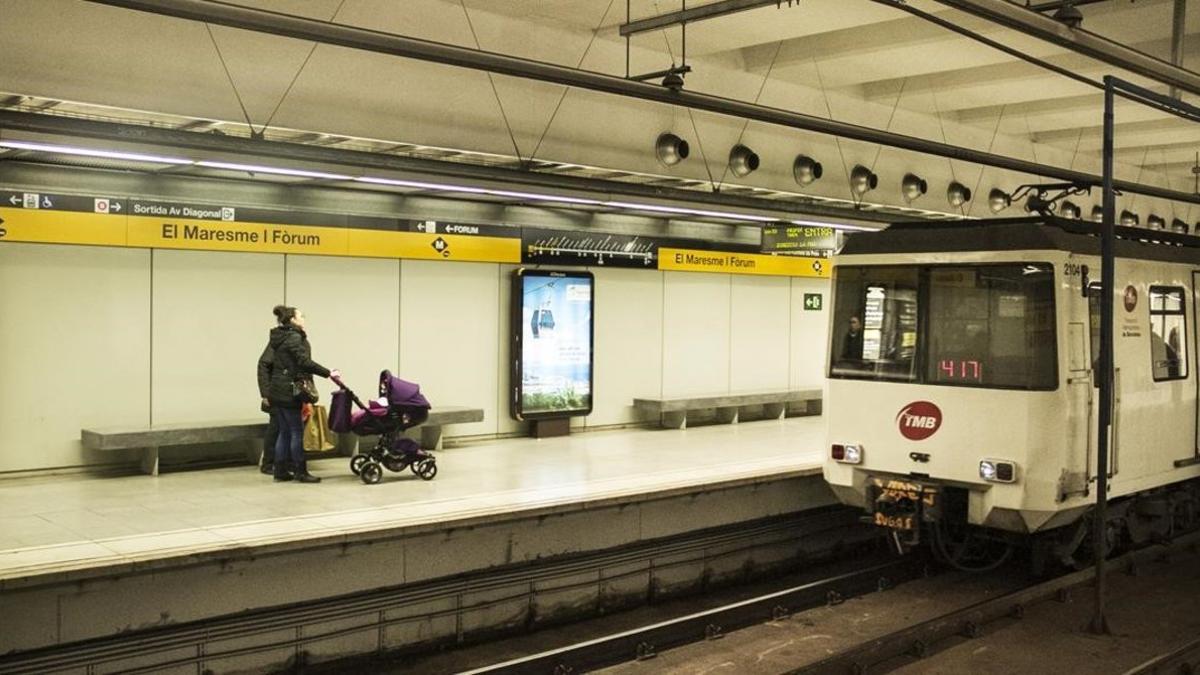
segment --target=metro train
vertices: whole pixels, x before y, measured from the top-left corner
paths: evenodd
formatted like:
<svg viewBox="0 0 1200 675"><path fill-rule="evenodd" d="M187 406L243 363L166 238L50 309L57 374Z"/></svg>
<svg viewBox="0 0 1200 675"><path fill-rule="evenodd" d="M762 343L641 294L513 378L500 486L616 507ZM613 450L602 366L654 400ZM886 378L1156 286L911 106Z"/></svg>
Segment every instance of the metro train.
<svg viewBox="0 0 1200 675"><path fill-rule="evenodd" d="M942 559L962 569L991 570L1022 548L1031 551L1034 564L1083 565L1093 547L1090 536L1097 475L1100 240L1096 224L1047 215L985 221L897 224L878 232L851 235L833 260L833 289L826 403L828 450L823 474L841 502L863 508L871 522L888 529L901 549L928 543ZM1114 322L1114 391L1105 551L1167 538L1200 525L1200 439L1198 433L1200 366L1200 236L1117 227Z"/></svg>

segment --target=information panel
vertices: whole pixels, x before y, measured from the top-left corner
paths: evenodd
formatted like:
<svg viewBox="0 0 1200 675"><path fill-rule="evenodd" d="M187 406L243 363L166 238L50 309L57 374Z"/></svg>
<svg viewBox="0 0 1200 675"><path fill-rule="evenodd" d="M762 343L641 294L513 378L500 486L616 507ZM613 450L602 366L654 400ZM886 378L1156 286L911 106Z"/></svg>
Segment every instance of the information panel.
<svg viewBox="0 0 1200 675"><path fill-rule="evenodd" d="M512 300L513 368L511 414L517 420L541 419L585 415L592 411L594 279L592 273L523 269L514 272Z"/></svg>
<svg viewBox="0 0 1200 675"><path fill-rule="evenodd" d="M761 251L765 253L782 253L812 257L828 257L830 251L836 248L836 231L831 227L808 225L765 225L762 229Z"/></svg>

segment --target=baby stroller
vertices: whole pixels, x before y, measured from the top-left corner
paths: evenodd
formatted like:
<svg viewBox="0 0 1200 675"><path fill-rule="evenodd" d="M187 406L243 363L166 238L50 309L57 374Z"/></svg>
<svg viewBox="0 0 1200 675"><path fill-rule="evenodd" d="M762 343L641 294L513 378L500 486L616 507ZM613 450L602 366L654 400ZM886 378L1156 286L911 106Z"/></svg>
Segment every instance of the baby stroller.
<svg viewBox="0 0 1200 675"><path fill-rule="evenodd" d="M423 480L432 480L437 474L436 459L415 441L403 435L403 431L423 423L428 417L430 404L420 392L418 385L401 379L384 370L379 376L379 400L370 400L366 406L339 378L334 380L340 389L333 393L329 412L330 428L336 432L351 432L359 436L378 435L378 441L370 451L353 455L349 468L366 484L376 484L382 479L382 466L393 472L401 472L408 468ZM359 409L352 410L351 402Z"/></svg>

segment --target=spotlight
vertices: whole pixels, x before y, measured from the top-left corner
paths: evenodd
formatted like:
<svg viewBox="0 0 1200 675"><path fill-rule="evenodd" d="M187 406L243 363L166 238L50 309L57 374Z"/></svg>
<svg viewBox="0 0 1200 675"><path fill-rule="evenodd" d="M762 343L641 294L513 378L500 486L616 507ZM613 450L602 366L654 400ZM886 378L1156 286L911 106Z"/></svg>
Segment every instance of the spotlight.
<svg viewBox="0 0 1200 675"><path fill-rule="evenodd" d="M946 193L948 202L955 207L960 206L971 200L971 190L964 185L956 181L952 181L949 185Z"/></svg>
<svg viewBox="0 0 1200 675"><path fill-rule="evenodd" d="M658 136L655 145L656 156L661 163L667 166L672 166L677 164L688 157L690 151L688 142L672 133L664 132Z"/></svg>
<svg viewBox="0 0 1200 675"><path fill-rule="evenodd" d="M1185 234L1189 234L1189 227L1186 222L1179 218L1173 218L1171 225L1171 230L1178 233Z"/></svg>
<svg viewBox="0 0 1200 675"><path fill-rule="evenodd" d="M738 177L745 177L757 169L761 163L758 155L745 145L738 144L733 147L729 154L728 165L731 172Z"/></svg>
<svg viewBox="0 0 1200 675"><path fill-rule="evenodd" d="M1012 202L1010 194L998 188L994 188L989 192L988 201L990 210L994 213L998 213L1008 208Z"/></svg>
<svg viewBox="0 0 1200 675"><path fill-rule="evenodd" d="M680 91L684 85L684 80L681 74L674 71L668 73L662 80L662 86L663 86L673 91Z"/></svg>
<svg viewBox="0 0 1200 675"><path fill-rule="evenodd" d="M1060 22L1073 29L1079 28L1082 23L1084 18L1080 10L1074 7L1073 3L1069 2L1058 8L1052 16L1053 19Z"/></svg>
<svg viewBox="0 0 1200 675"><path fill-rule="evenodd" d="M1147 227L1158 230L1166 230L1166 222L1164 218L1155 214L1150 214L1147 219Z"/></svg>
<svg viewBox="0 0 1200 675"><path fill-rule="evenodd" d="M1123 210L1120 215L1119 220L1119 225L1127 227L1137 227L1140 223L1140 217L1135 213L1128 210Z"/></svg>
<svg viewBox="0 0 1200 675"><path fill-rule="evenodd" d="M1091 220L1098 223L1103 222L1103 209L1102 205L1094 205L1091 210Z"/></svg>
<svg viewBox="0 0 1200 675"><path fill-rule="evenodd" d="M927 193L928 188L927 181L912 173L908 173L903 178L901 184L901 192L906 201L910 202Z"/></svg>
<svg viewBox="0 0 1200 675"><path fill-rule="evenodd" d="M808 156L802 155L798 155L794 161L793 166L793 173L796 183L802 186L806 186L811 184L822 177L823 173L823 167L821 163Z"/></svg>
<svg viewBox="0 0 1200 675"><path fill-rule="evenodd" d="M1059 215L1064 218L1079 220L1082 216L1082 208L1068 200L1064 200L1059 207Z"/></svg>
<svg viewBox="0 0 1200 675"><path fill-rule="evenodd" d="M865 166L859 164L852 169L850 177L850 183L852 191L855 195L861 196L876 188L878 184L878 176Z"/></svg>
<svg viewBox="0 0 1200 675"><path fill-rule="evenodd" d="M1053 205L1039 194L1032 194L1027 199L1024 206L1024 210L1029 213L1037 213L1043 215L1048 215L1053 209Z"/></svg>

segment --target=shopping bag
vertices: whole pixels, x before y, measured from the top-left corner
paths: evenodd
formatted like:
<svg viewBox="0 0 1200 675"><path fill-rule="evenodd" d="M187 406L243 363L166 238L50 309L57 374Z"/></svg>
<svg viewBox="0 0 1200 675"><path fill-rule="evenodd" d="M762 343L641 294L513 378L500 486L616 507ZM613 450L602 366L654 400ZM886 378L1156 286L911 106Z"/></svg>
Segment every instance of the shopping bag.
<svg viewBox="0 0 1200 675"><path fill-rule="evenodd" d="M305 452L325 452L335 449L336 445L332 440L332 433L329 428L327 409L321 405L314 405L312 414L304 425L303 444Z"/></svg>

